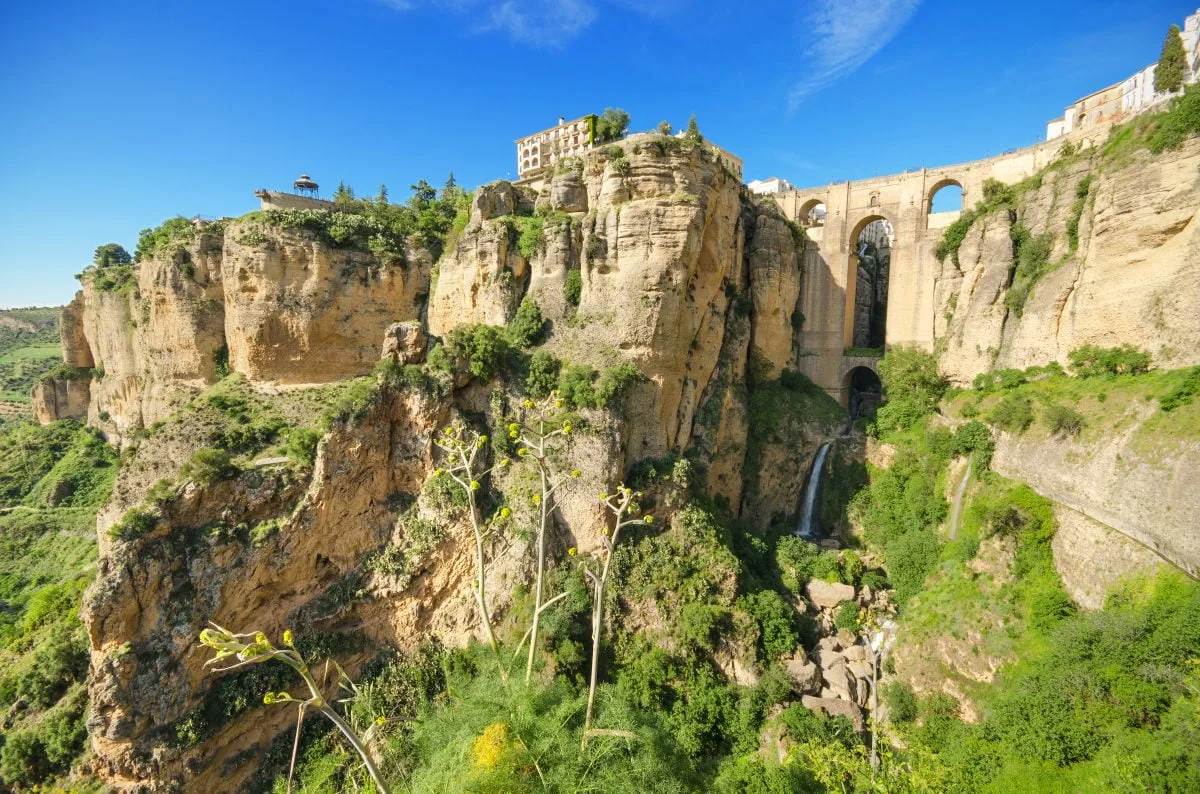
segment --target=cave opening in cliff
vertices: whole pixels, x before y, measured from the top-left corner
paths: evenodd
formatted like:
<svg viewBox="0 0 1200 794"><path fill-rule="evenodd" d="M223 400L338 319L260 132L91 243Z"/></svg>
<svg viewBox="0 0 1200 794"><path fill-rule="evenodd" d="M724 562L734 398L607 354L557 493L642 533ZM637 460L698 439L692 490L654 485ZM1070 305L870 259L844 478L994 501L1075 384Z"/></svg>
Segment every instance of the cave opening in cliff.
<svg viewBox="0 0 1200 794"><path fill-rule="evenodd" d="M879 377L871 368L864 366L860 366L852 369L846 376L844 382L848 397L847 404L850 420L854 420L863 417L873 417L882 399L882 385Z"/></svg>
<svg viewBox="0 0 1200 794"><path fill-rule="evenodd" d="M860 349L874 349L882 351L886 340L885 328L887 308L890 259L893 235L893 225L884 218L876 217L864 223L855 238L852 257L854 285L853 290L853 322L848 347Z"/></svg>

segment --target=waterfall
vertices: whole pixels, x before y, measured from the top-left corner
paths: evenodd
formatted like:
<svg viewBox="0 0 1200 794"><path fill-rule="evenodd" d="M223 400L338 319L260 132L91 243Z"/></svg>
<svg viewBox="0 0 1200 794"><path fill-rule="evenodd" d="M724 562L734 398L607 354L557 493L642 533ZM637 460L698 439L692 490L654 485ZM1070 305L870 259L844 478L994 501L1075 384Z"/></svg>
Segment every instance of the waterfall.
<svg viewBox="0 0 1200 794"><path fill-rule="evenodd" d="M965 492L971 477L973 466L973 453L968 457L966 469L956 489L951 508L949 523L949 540L955 540L957 535Z"/></svg>
<svg viewBox="0 0 1200 794"><path fill-rule="evenodd" d="M827 440L819 448L810 471L804 496L799 525L795 534L808 540L815 540L814 527L816 523L817 497L819 492L822 474L826 458L832 442Z"/></svg>

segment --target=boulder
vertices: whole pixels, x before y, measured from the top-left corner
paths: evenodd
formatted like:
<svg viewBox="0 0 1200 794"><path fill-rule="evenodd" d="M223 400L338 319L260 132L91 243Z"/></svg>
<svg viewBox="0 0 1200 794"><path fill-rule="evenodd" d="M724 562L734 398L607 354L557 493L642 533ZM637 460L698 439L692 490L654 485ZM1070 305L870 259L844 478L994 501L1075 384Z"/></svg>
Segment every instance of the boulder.
<svg viewBox="0 0 1200 794"><path fill-rule="evenodd" d="M829 689L833 691L837 697L847 700L854 700L855 688L855 679L850 674L844 662L829 668L823 668L822 675Z"/></svg>
<svg viewBox="0 0 1200 794"><path fill-rule="evenodd" d="M382 359L390 359L400 365L417 364L424 361L427 343L427 337L420 323L413 321L392 323L385 331L382 352Z"/></svg>
<svg viewBox="0 0 1200 794"><path fill-rule="evenodd" d="M825 636L818 641L817 646L819 650L827 650L840 651L844 647L839 639L835 636Z"/></svg>
<svg viewBox="0 0 1200 794"><path fill-rule="evenodd" d="M846 660L842 652L828 648L824 648L818 647L814 654L817 662L823 669L828 669L840 664L844 664Z"/></svg>
<svg viewBox="0 0 1200 794"><path fill-rule="evenodd" d="M818 712L823 712L830 717L845 716L853 723L856 732L862 733L865 729L865 721L861 708L848 700L844 700L804 696L801 701L803 705L811 711Z"/></svg>
<svg viewBox="0 0 1200 794"><path fill-rule="evenodd" d="M863 662L867 657L867 650L863 645L854 644L844 649L843 654L848 661L854 661Z"/></svg>
<svg viewBox="0 0 1200 794"><path fill-rule="evenodd" d="M849 585L815 580L808 583L805 588L805 593L809 600L819 607L832 609L838 606L841 602L855 599L855 588Z"/></svg>
<svg viewBox="0 0 1200 794"><path fill-rule="evenodd" d="M802 694L806 694L819 691L822 680L820 670L814 662L808 660L803 651L798 651L793 656L785 661L785 670L792 683L793 691Z"/></svg>

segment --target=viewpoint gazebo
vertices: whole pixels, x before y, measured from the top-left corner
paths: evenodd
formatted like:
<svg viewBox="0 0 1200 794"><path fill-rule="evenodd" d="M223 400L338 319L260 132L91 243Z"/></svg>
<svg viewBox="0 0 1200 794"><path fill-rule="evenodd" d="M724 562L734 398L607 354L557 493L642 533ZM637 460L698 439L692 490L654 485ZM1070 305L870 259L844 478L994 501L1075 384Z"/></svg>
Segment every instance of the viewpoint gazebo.
<svg viewBox="0 0 1200 794"><path fill-rule="evenodd" d="M319 186L306 172L293 182L294 192L299 195L304 195L313 198L319 198Z"/></svg>

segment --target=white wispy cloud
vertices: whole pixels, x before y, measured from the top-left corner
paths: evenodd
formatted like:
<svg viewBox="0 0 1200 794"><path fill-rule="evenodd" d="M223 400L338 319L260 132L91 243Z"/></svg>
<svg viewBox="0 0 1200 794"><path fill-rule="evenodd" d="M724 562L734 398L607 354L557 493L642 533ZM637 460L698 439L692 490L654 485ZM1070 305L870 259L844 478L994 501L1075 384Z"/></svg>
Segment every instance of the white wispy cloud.
<svg viewBox="0 0 1200 794"><path fill-rule="evenodd" d="M789 107L793 110L808 96L830 85L857 70L897 35L912 17L921 0L817 0L815 7L803 22L813 41L805 51L802 66L806 73L795 85L789 95Z"/></svg>
<svg viewBox="0 0 1200 794"><path fill-rule="evenodd" d="M566 44L594 22L599 14L599 7L605 0L373 0L379 4L398 12L409 11L419 7L435 7L471 20L471 27L477 32L501 32L522 43L540 47L555 48ZM648 16L660 15L666 10L688 0L646 0L644 4L632 5L629 0L606 0L614 4L636 9Z"/></svg>

